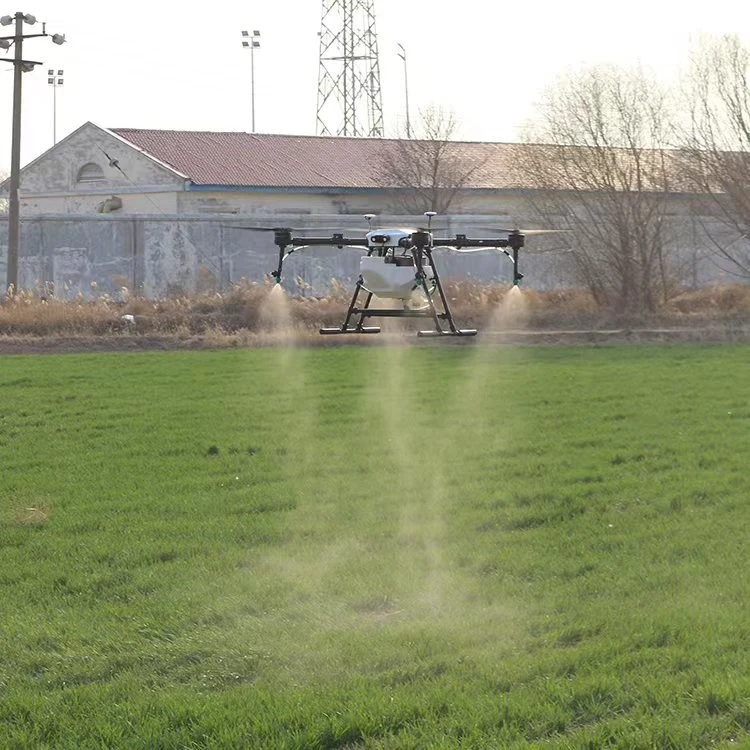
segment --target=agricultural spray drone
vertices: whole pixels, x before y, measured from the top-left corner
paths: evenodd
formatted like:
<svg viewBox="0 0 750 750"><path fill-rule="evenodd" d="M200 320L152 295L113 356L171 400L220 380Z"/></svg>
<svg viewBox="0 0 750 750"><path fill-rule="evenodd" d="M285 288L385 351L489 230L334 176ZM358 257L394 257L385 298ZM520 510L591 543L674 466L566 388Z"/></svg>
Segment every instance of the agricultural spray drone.
<svg viewBox="0 0 750 750"><path fill-rule="evenodd" d="M434 237L431 226L435 212L426 212L427 228L372 228L373 214L364 215L368 225L363 237L352 237L336 231L327 236L295 236L295 230L290 228L252 227L235 227L241 229L274 232L274 242L279 250L277 267L270 275L280 284L284 261L295 252L310 246L328 246L365 251L360 261L360 274L344 321L340 327L319 329L325 335L380 333L380 327L364 325L369 318L431 318L435 329L418 331L419 336L427 337L448 336L475 336L478 330L456 328L432 252L439 248L465 253L494 249L506 255L513 264L513 286L518 285L523 276L519 269L519 250L524 247L526 234L553 232L558 230L519 230L495 229L489 230L506 236L475 238L460 234L450 237ZM398 306L389 308L370 307L374 298L390 299ZM364 303L359 302L364 295Z"/></svg>

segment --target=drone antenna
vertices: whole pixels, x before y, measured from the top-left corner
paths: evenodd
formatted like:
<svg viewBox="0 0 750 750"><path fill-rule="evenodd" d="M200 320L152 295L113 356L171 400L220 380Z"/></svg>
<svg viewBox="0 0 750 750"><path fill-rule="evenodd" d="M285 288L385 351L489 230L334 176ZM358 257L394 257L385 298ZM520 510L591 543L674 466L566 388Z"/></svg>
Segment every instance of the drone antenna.
<svg viewBox="0 0 750 750"><path fill-rule="evenodd" d="M437 213L433 211L428 211L423 214L427 217L428 221L428 231L431 231L431 222L433 217L437 215Z"/></svg>
<svg viewBox="0 0 750 750"><path fill-rule="evenodd" d="M365 214L364 217L368 224L369 229L372 229L372 221L375 217L375 215L373 214Z"/></svg>

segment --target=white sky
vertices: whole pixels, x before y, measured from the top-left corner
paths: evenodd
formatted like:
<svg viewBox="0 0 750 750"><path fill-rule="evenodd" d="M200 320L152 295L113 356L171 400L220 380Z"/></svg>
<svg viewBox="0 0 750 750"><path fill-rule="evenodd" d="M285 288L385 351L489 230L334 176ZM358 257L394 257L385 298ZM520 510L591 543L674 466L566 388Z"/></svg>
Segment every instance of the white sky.
<svg viewBox="0 0 750 750"><path fill-rule="evenodd" d="M27 7L1 6L0 16L21 10L47 22L47 32L65 32L69 42L60 48L47 39L27 40L23 57L45 63L23 77L22 164L30 161L53 144L53 90L47 83L47 68L65 69L65 83L57 92L57 140L89 120L105 127L160 128L251 131L250 55L240 44L240 30L260 29L263 47L255 52L256 92L256 128L258 132L308 134L315 132L320 14L320 0L274 0L262 3L221 1L211 4L158 0L111 3L88 0L29 0ZM386 135L395 135L404 113L403 64L395 53L398 41L407 48L411 114L414 122L419 108L432 104L454 109L462 139L512 142L541 92L563 70L591 63L641 64L663 79L673 77L685 62L691 36L703 32L733 32L750 39L750 5L732 0L630 0L619 5L602 0L513 0L506 2L483 0L375 0ZM0 61L0 171L9 170L11 145L12 65ZM41 24L25 27L29 32L41 31ZM12 27L0 27L2 34L11 33Z"/></svg>

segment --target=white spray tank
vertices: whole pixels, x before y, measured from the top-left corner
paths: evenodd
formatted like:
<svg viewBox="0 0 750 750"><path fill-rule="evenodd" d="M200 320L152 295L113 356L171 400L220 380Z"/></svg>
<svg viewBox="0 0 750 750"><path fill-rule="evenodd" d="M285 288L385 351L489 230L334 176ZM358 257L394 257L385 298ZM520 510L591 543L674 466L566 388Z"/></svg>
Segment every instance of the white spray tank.
<svg viewBox="0 0 750 750"><path fill-rule="evenodd" d="M382 229L368 232L366 236L369 248L381 248L386 251L383 255L362 256L360 263L360 272L365 290L379 297L398 299L406 301L411 299L413 291L418 285L414 260L411 251L411 232L403 229ZM423 269L428 279L432 277L432 268L423 261Z"/></svg>

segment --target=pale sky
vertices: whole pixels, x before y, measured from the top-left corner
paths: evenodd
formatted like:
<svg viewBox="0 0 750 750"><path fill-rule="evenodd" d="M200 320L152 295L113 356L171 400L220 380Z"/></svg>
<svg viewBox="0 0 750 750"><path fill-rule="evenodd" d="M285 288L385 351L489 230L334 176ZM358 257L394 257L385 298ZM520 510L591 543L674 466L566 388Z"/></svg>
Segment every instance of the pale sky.
<svg viewBox="0 0 750 750"><path fill-rule="evenodd" d="M65 84L57 90L57 132L59 140L88 120L105 127L158 128L197 130L251 130L250 54L241 47L241 29L260 29L262 46L255 54L256 131L263 133L315 134L321 3L317 0L276 0L260 3L229 1L201 4L168 0L135 0L112 4L87 0L29 0L27 7L4 6L0 0L0 16L21 10L47 22L47 31L65 33L69 42L61 47L44 38L26 41L23 57L44 63L23 77L22 163L27 163L53 145L53 90L47 83L47 69L64 69ZM738 33L750 41L750 6L736 1L634 0L617 4L596 0L490 2L486 0L375 0L386 135L393 136L404 119L403 63L395 51L400 41L407 49L411 117L430 104L453 109L460 124L459 135L466 140L513 141L543 90L560 72L593 63L639 64L667 81L685 64L690 39L703 32ZM12 68L0 55L0 172L9 170L11 146ZM25 27L30 32L42 31L39 24ZM13 27L0 27L3 36Z"/></svg>

